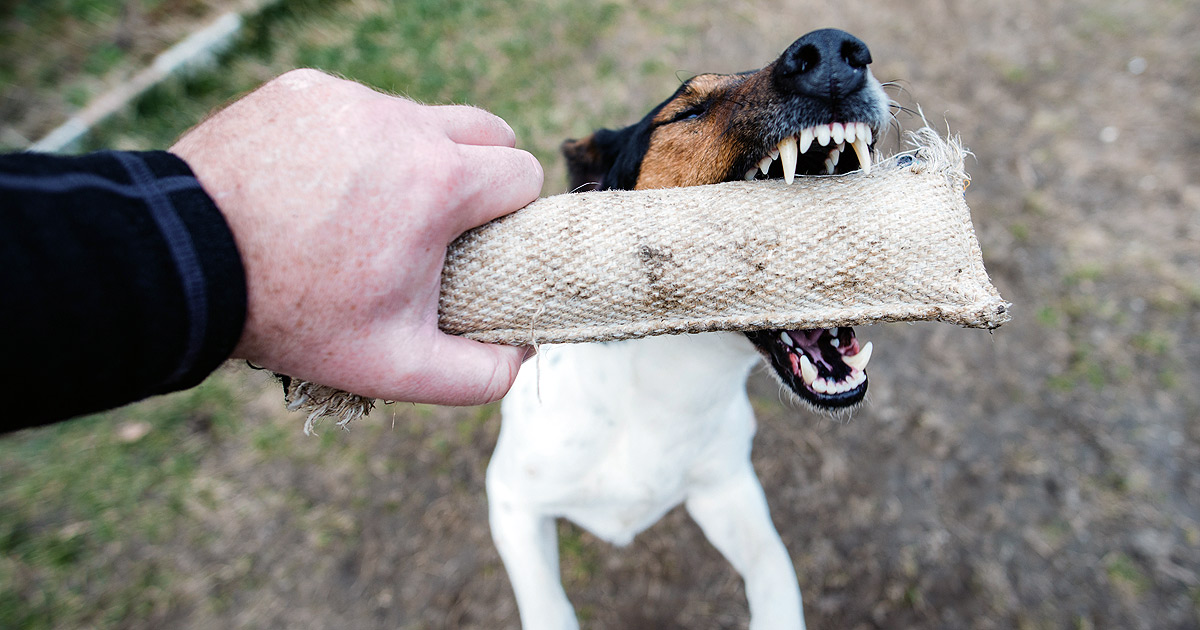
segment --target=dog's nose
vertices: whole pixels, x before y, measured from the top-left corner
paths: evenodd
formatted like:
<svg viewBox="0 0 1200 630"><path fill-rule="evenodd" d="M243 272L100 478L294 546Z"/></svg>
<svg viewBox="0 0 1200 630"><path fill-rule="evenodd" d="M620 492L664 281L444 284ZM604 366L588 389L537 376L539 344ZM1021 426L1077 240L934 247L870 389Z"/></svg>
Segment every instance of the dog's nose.
<svg viewBox="0 0 1200 630"><path fill-rule="evenodd" d="M773 79L779 92L836 101L861 89L866 82L866 66L871 63L870 51L863 42L850 34L836 29L824 29L811 32L798 39L781 55L773 71Z"/></svg>

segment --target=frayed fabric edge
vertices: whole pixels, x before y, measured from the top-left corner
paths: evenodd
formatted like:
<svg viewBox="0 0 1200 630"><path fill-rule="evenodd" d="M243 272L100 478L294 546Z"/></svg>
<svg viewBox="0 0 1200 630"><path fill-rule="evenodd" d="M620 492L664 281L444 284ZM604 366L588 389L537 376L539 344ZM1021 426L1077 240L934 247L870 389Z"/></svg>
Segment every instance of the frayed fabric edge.
<svg viewBox="0 0 1200 630"><path fill-rule="evenodd" d="M319 420L329 417L335 420L338 427L347 430L350 423L369 414L376 404L374 399L354 394L338 389L292 378L285 395L286 410L304 412L308 413L303 429L305 435L316 435L315 427Z"/></svg>

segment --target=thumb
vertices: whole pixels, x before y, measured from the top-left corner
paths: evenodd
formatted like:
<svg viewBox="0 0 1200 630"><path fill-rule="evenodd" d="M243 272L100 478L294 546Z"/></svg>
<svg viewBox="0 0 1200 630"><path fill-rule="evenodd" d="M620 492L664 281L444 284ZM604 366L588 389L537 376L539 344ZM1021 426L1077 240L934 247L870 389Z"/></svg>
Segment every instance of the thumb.
<svg viewBox="0 0 1200 630"><path fill-rule="evenodd" d="M427 387L424 393L425 402L447 405L475 405L496 401L503 397L511 387L524 360L533 354L532 346L517 347L488 344L438 332L429 360L423 370Z"/></svg>

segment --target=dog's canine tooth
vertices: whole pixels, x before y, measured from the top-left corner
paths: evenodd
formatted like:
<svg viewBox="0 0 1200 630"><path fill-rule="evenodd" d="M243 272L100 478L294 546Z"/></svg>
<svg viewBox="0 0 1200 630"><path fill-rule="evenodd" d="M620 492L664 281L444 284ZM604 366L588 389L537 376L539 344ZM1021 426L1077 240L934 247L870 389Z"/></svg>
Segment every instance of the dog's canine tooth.
<svg viewBox="0 0 1200 630"><path fill-rule="evenodd" d="M817 370L809 358L805 355L801 353L799 361L802 379L806 385L811 386L816 380L818 375Z"/></svg>
<svg viewBox="0 0 1200 630"><path fill-rule="evenodd" d="M861 136L857 137L851 145L856 153L860 166L864 173L869 174L872 166L869 145L869 139L870 133L868 129L867 138Z"/></svg>
<svg viewBox="0 0 1200 630"><path fill-rule="evenodd" d="M860 371L864 371L871 357L873 349L873 343L868 341L860 350L856 355L843 357L842 361L852 368Z"/></svg>
<svg viewBox="0 0 1200 630"><path fill-rule="evenodd" d="M820 146L828 146L831 140L831 135L832 133L829 125L821 125L814 128L816 134L816 138Z"/></svg>
<svg viewBox="0 0 1200 630"><path fill-rule="evenodd" d="M769 155L761 160L758 165L759 168L765 176L768 172L770 167L774 160L774 158Z"/></svg>
<svg viewBox="0 0 1200 630"><path fill-rule="evenodd" d="M784 177L786 183L791 184L794 179L798 156L798 151L795 137L789 136L779 142L778 146L780 154L780 159Z"/></svg>
<svg viewBox="0 0 1200 630"><path fill-rule="evenodd" d="M799 137L799 147L798 149L800 154L807 152L811 146L814 139L814 132L813 128L807 128L802 130Z"/></svg>
<svg viewBox="0 0 1200 630"><path fill-rule="evenodd" d="M840 144L845 142L845 136L843 123L838 122L830 124L831 137L834 143Z"/></svg>

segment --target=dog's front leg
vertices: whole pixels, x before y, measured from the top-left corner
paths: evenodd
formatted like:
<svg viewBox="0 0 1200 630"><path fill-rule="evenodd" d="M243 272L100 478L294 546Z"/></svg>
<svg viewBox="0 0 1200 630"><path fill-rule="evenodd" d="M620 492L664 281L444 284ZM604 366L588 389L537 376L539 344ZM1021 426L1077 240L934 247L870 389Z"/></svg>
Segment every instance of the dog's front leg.
<svg viewBox="0 0 1200 630"><path fill-rule="evenodd" d="M762 487L747 460L745 468L734 475L693 489L689 494L686 505L689 512L711 542L743 577L751 616L749 630L804 630L804 624L800 592L795 571L787 551L771 521Z"/></svg>
<svg viewBox="0 0 1200 630"><path fill-rule="evenodd" d="M523 630L578 630L578 620L561 584L555 523L552 517L533 513L496 494L502 494L489 485L489 513L491 532L514 590Z"/></svg>

